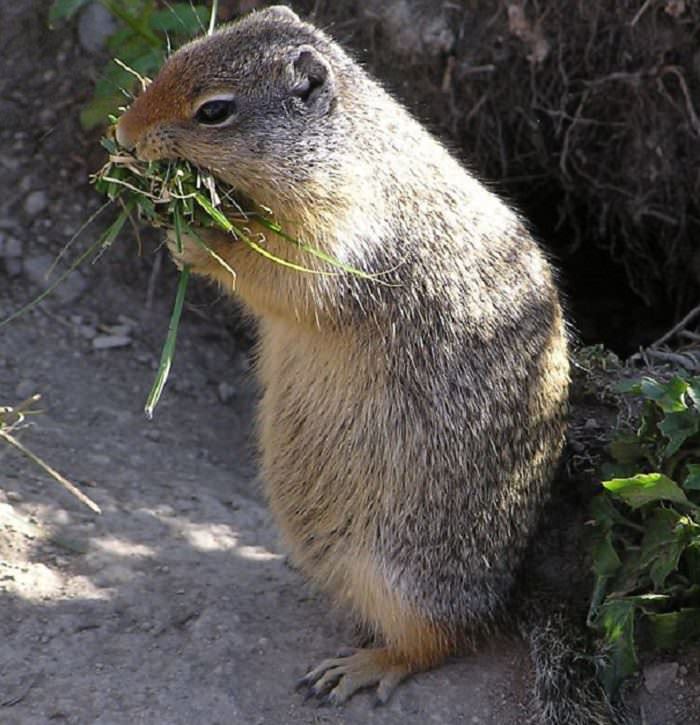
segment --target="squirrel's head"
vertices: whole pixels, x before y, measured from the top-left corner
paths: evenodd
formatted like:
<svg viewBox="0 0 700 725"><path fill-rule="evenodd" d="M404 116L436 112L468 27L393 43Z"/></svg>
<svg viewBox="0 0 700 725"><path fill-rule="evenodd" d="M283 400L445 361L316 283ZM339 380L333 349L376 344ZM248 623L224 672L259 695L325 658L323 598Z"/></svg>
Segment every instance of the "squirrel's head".
<svg viewBox="0 0 700 725"><path fill-rule="evenodd" d="M212 34L189 43L171 56L153 81L120 118L116 130L117 141L144 160L182 158L207 169L263 204L276 192L289 198L289 193L303 195L304 183L328 181L323 177L338 141L338 74L350 61L324 34L283 6L276 6L252 14Z"/></svg>

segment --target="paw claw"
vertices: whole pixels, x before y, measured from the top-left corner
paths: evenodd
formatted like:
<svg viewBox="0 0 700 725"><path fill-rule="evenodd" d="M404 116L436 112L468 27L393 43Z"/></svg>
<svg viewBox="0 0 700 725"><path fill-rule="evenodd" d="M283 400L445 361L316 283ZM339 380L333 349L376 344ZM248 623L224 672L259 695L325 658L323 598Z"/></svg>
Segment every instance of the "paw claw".
<svg viewBox="0 0 700 725"><path fill-rule="evenodd" d="M300 691L304 688L308 686L310 683L307 675L305 675L296 682L294 686L295 691Z"/></svg>
<svg viewBox="0 0 700 725"><path fill-rule="evenodd" d="M397 685L411 673L409 666L387 665L387 656L385 650L360 650L347 648L339 653L337 658L324 660L320 665L306 674L297 684L297 690L307 688L304 698L304 702L318 697L318 706L342 706L356 691L377 685L374 708L386 704Z"/></svg>

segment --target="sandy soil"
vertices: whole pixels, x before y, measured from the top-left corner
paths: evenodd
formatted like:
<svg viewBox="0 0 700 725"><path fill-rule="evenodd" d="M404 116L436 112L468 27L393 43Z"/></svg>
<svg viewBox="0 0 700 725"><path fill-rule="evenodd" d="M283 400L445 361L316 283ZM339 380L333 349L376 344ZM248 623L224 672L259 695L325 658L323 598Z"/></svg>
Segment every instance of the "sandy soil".
<svg viewBox="0 0 700 725"><path fill-rule="evenodd" d="M260 497L249 444L255 394L246 359L209 342L203 355L203 327L185 322L178 351L176 376L152 422L146 420L140 408L153 375L152 335L137 324L130 347L99 352L58 313L30 315L4 333L0 385L4 397L29 386L45 395L45 413L20 435L27 445L77 482L104 512L97 517L19 456L3 449L0 503L0 587L3 616L0 625L0 721L10 723L192 723L197 716L210 723L365 723L370 699L362 695L341 713L304 706L292 686L308 666L352 640L352 634L329 612L323 599L312 595L298 574L288 567ZM519 709L525 653L517 643L494 642L491 650L422 677L407 685L388 707L372 716L378 722L512 722ZM69 314L91 315L100 303L89 294ZM138 317L140 303L124 291L119 310ZM218 384L224 380L237 391L228 406L219 401ZM197 385L179 392L178 380L189 377L196 370ZM168 305L162 305L152 325L165 329Z"/></svg>

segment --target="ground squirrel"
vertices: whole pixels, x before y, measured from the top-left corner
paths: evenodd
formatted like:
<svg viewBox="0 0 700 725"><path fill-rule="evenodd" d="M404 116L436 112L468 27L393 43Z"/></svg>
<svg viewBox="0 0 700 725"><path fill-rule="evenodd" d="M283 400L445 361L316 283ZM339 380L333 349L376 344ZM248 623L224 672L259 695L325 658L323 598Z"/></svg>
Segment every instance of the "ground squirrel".
<svg viewBox="0 0 700 725"><path fill-rule="evenodd" d="M408 674L436 666L459 649L466 633L493 621L507 600L563 446L569 375L565 326L551 267L516 213L471 174L332 39L282 6L254 13L178 50L118 122L117 139L144 159L183 158L208 169L272 215L289 235L369 275L341 272L250 221L251 233L266 234L265 245L276 255L332 274L305 274L273 263L228 234L203 230L208 245L237 272L236 292L260 321L258 370L264 392L259 415L262 472L269 502L294 562L312 581L372 630L377 646L325 661L302 680L311 692L339 704L361 687L376 685L380 701ZM231 287L230 273L190 239L178 257L195 271Z"/></svg>

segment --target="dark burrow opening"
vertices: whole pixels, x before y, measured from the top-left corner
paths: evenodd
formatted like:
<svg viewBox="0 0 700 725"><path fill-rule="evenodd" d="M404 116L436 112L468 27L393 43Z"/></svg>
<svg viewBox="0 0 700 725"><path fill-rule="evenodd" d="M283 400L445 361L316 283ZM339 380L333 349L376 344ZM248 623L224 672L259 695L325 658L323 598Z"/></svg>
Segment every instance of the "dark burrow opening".
<svg viewBox="0 0 700 725"><path fill-rule="evenodd" d="M689 307L688 300L700 299L700 290L689 280L681 291L670 282L666 283L662 273L658 284L648 290L649 299L644 299L635 289L628 271L622 261L613 259L610 249L615 247L615 239L592 240L592 236L577 245L572 244L574 223L585 231L591 220L582 215L582 219L561 218L556 197L551 194L540 195L536 198L516 194L510 195L529 221L538 238L550 254L553 263L558 270L559 284L577 345L592 345L601 343L624 358L655 341L675 323Z"/></svg>

